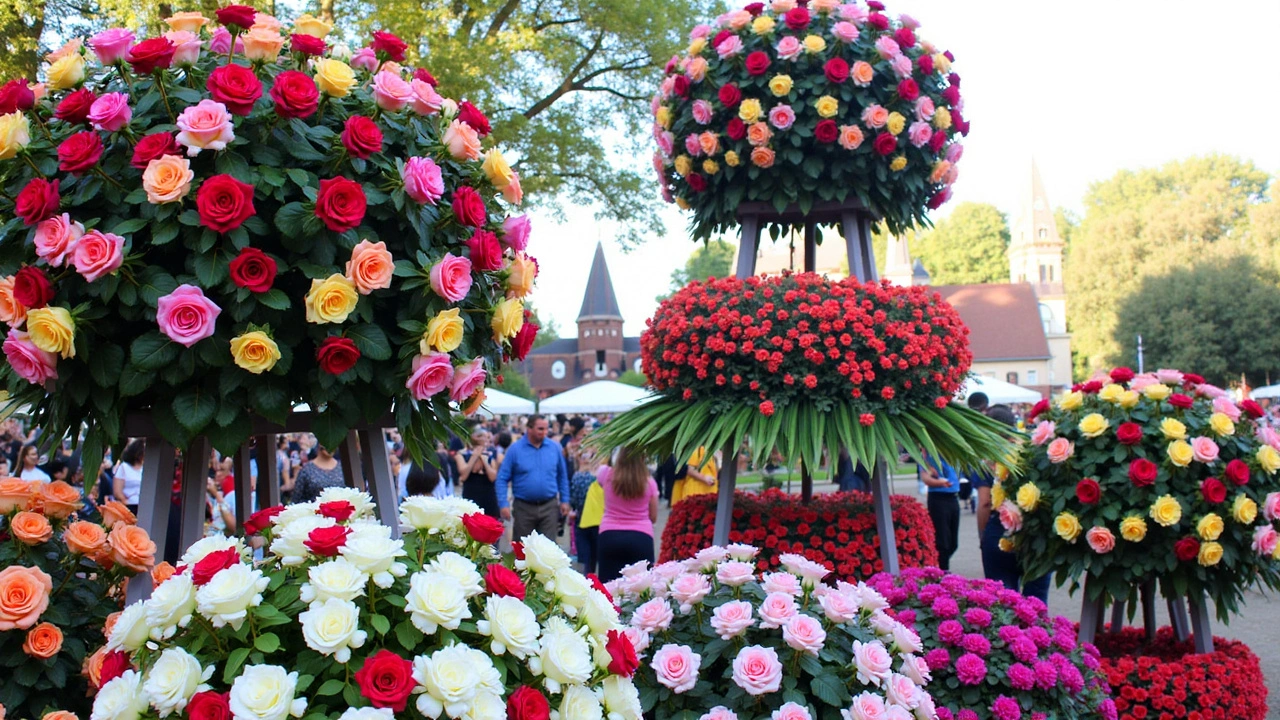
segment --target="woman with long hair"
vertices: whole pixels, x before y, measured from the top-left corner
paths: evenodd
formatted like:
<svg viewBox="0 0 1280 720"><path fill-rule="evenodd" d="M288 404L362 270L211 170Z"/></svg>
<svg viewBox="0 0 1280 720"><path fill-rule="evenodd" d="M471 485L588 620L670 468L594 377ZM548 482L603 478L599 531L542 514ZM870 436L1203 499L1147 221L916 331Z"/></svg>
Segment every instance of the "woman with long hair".
<svg viewBox="0 0 1280 720"><path fill-rule="evenodd" d="M483 426L477 425L470 435L468 448L457 453L453 459L456 464L457 476L462 485L462 496L478 505L485 514L495 518L499 517L498 502L495 485L499 465L495 461L496 453L489 445L490 434Z"/></svg>
<svg viewBox="0 0 1280 720"><path fill-rule="evenodd" d="M638 448L624 447L616 452L612 467L603 467L598 471L597 479L604 494L604 512L600 523L597 544L599 575L603 583L620 577L622 568L634 562L645 561L652 563L655 557L653 533L653 524L657 517L659 492L656 482L650 475L644 454Z"/></svg>
<svg viewBox="0 0 1280 720"><path fill-rule="evenodd" d="M19 454L19 460L18 464L19 476L22 480L34 480L45 482L51 482L49 474L39 467L40 454L38 447L34 444L28 444L23 446Z"/></svg>
<svg viewBox="0 0 1280 720"><path fill-rule="evenodd" d="M137 514L145 453L145 442L139 438L128 443L121 455L120 461L112 475L112 495L115 500L122 502L133 512Z"/></svg>

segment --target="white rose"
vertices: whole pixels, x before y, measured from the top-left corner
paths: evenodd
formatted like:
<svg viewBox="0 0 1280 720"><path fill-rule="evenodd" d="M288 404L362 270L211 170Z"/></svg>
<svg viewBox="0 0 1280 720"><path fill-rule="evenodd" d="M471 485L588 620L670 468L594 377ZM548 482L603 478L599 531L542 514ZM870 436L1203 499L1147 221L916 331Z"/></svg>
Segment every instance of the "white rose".
<svg viewBox="0 0 1280 720"><path fill-rule="evenodd" d="M317 508L324 503L346 501L353 506L354 512L350 519L355 520L375 517L376 507L372 497L366 492L343 486L326 488L321 492L315 501Z"/></svg>
<svg viewBox="0 0 1280 720"><path fill-rule="evenodd" d="M466 714L479 689L481 678L470 661L470 654L464 646L452 645L433 653L430 657L422 656L415 658L413 676L416 682L426 690L416 700L416 707L424 716L438 718L442 711L455 719Z"/></svg>
<svg viewBox="0 0 1280 720"><path fill-rule="evenodd" d="M380 708L365 707L361 708L348 708L339 718L339 720L395 720L394 711L389 708Z"/></svg>
<svg viewBox="0 0 1280 720"><path fill-rule="evenodd" d="M553 582L548 584L548 588L552 589L563 604L566 615L576 617L577 613L587 601L588 594L595 591L590 582L580 573L570 567L562 567L554 571Z"/></svg>
<svg viewBox="0 0 1280 720"><path fill-rule="evenodd" d="M561 720L603 720L603 709L595 694L583 686L579 685L573 685L565 688L559 708Z"/></svg>
<svg viewBox="0 0 1280 720"><path fill-rule="evenodd" d="M195 564L212 552L235 548L244 558L245 546L241 538L230 538L218 535L203 538L192 544L182 556L179 563L187 568L193 568Z"/></svg>
<svg viewBox="0 0 1280 720"><path fill-rule="evenodd" d="M196 607L195 587L191 576L184 574L171 576L168 580L157 587L145 604L145 617L151 638L158 641L170 639L180 627L186 628Z"/></svg>
<svg viewBox="0 0 1280 720"><path fill-rule="evenodd" d="M149 701L163 719L174 713L181 713L194 693L210 689L205 683L212 676L213 666L202 667L198 659L181 648L169 647L162 652L148 673L143 688Z"/></svg>
<svg viewBox="0 0 1280 720"><path fill-rule="evenodd" d="M246 619L249 608L260 605L262 596L270 581L260 570L244 564L238 564L217 572L210 581L198 589L196 594L197 608L202 615L211 621L214 627L221 627L228 624L237 631Z"/></svg>
<svg viewBox="0 0 1280 720"><path fill-rule="evenodd" d="M337 662L345 664L350 660L351 649L361 647L367 639L367 633L359 628L359 610L353 602L331 597L322 602L313 603L310 609L298 615L305 641L308 647L324 655L332 655Z"/></svg>
<svg viewBox="0 0 1280 720"><path fill-rule="evenodd" d="M878 591L864 583L859 583L857 587L859 595L859 605L864 610L886 610L889 606L887 600Z"/></svg>
<svg viewBox="0 0 1280 720"><path fill-rule="evenodd" d="M893 636L897 651L900 653L913 653L920 652L923 648L922 643L917 633L899 622L893 629Z"/></svg>
<svg viewBox="0 0 1280 720"><path fill-rule="evenodd" d="M411 620L415 626L427 635L434 634L440 625L450 630L457 629L462 620L470 617L466 595L452 579L440 572L417 572L410 578L410 589L406 596L406 608L411 614Z"/></svg>
<svg viewBox="0 0 1280 720"><path fill-rule="evenodd" d="M146 602L140 601L126 607L118 618L108 639L107 646L108 650L123 650L131 652L140 649L147 640L149 635L149 629L145 618L146 610Z"/></svg>
<svg viewBox="0 0 1280 720"><path fill-rule="evenodd" d="M499 655L509 652L517 658L523 659L537 652L539 647L538 637L540 628L534 611L522 601L514 597L504 596L489 596L486 601L485 619L476 623L479 632L492 638L491 649L494 654Z"/></svg>
<svg viewBox="0 0 1280 720"><path fill-rule="evenodd" d="M875 610L868 619L868 623L879 638L893 637L895 628L900 624L882 610Z"/></svg>
<svg viewBox="0 0 1280 720"><path fill-rule="evenodd" d="M582 609L582 615L594 636L605 636L610 629L619 629L619 617L616 607L609 601L605 595L597 590L592 589L589 593Z"/></svg>
<svg viewBox="0 0 1280 720"><path fill-rule="evenodd" d="M444 552L433 558L429 564L429 568L433 571L441 573L455 580L460 586L468 598L481 594L484 590L483 579L476 569L475 563L459 554L454 552Z"/></svg>
<svg viewBox="0 0 1280 720"><path fill-rule="evenodd" d="M352 53L350 46L344 43L337 43L331 48L330 55L332 58L341 60L345 62L351 59Z"/></svg>
<svg viewBox="0 0 1280 720"><path fill-rule="evenodd" d="M399 518L402 530L411 530L424 531L430 534L446 533L460 529L462 525L461 520L463 513L459 513L456 506L441 499L428 496L412 496L401 502Z"/></svg>
<svg viewBox="0 0 1280 720"><path fill-rule="evenodd" d="M303 564L310 552L304 544L313 530L324 527L331 527L337 524L333 519L312 514L307 516L297 518L281 528L270 544L270 551L279 558L284 566L298 566Z"/></svg>
<svg viewBox="0 0 1280 720"><path fill-rule="evenodd" d="M507 720L506 704L501 694L489 691L481 691L476 694L465 720Z"/></svg>
<svg viewBox="0 0 1280 720"><path fill-rule="evenodd" d="M309 604L323 602L331 598L349 601L364 595L369 576L353 563L343 557L338 557L329 561L318 564L308 568L308 582L303 584L300 591L300 599Z"/></svg>
<svg viewBox="0 0 1280 720"><path fill-rule="evenodd" d="M396 559L405 556L403 541L390 539L390 527L377 523L356 523L351 526L352 531L340 551L341 556L349 561L362 571L370 576L377 587L385 589L391 587L396 577L403 577L407 572L407 567Z"/></svg>
<svg viewBox="0 0 1280 720"><path fill-rule="evenodd" d="M440 113L443 119L447 120L451 120L457 115L458 109L458 105L456 101L449 98L442 99Z"/></svg>
<svg viewBox="0 0 1280 720"><path fill-rule="evenodd" d="M304 698L295 698L298 673L286 671L283 667L272 665L245 666L242 673L232 684L230 691L230 709L235 720L283 720L288 716L301 717L305 712L308 701Z"/></svg>
<svg viewBox="0 0 1280 720"><path fill-rule="evenodd" d="M571 560L558 544L536 532L534 532L522 539L525 557L524 561L516 561L519 567L526 567L535 573L546 578L553 577L558 570L570 567Z"/></svg>
<svg viewBox="0 0 1280 720"><path fill-rule="evenodd" d="M142 691L140 674L131 669L125 671L122 675L103 685L96 695L89 720L137 720L148 708L146 694Z"/></svg>
<svg viewBox="0 0 1280 720"><path fill-rule="evenodd" d="M631 679L615 675L611 675L602 682L604 704L608 713L608 720L641 720L643 713L638 691Z"/></svg>
<svg viewBox="0 0 1280 720"><path fill-rule="evenodd" d="M538 656L529 661L530 669L536 674L545 675L547 688L553 693L558 692L561 685L581 684L587 682L594 670L591 650L586 640L577 634L563 618L552 617L548 620L540 641L540 650Z"/></svg>
<svg viewBox="0 0 1280 720"><path fill-rule="evenodd" d="M315 517L319 506L314 502L291 504L285 507L285 509L273 517L271 521L275 529L275 534L277 534L286 527L298 519Z"/></svg>
<svg viewBox="0 0 1280 720"><path fill-rule="evenodd" d="M505 694L505 687L502 680L502 676L494 665L492 659L487 653L469 646L464 646L469 656L469 663L476 671L480 677L480 690L500 694Z"/></svg>

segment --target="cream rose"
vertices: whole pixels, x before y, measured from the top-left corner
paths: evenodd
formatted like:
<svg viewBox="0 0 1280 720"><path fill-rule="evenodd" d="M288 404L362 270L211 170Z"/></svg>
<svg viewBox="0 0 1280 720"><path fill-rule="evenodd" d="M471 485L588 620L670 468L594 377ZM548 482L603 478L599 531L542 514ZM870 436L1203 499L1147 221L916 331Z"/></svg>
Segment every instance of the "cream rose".
<svg viewBox="0 0 1280 720"><path fill-rule="evenodd" d="M523 543L525 559L517 562L540 576L554 576L558 570L570 567L571 560L558 544L535 532L523 538Z"/></svg>
<svg viewBox="0 0 1280 720"><path fill-rule="evenodd" d="M429 564L429 569L447 576L457 583L468 598L481 594L484 590L483 579L477 571L475 563L459 554L454 552L445 552L433 558Z"/></svg>
<svg viewBox="0 0 1280 720"><path fill-rule="evenodd" d="M321 602L312 603L310 609L300 614L299 618L305 642L309 648L324 655L332 656L336 662L344 664L351 659L351 649L362 647L367 639L367 633L359 628L359 609L352 601L331 597Z"/></svg>
<svg viewBox="0 0 1280 720"><path fill-rule="evenodd" d="M305 712L308 701L304 698L295 698L298 673L286 671L283 667L271 665L246 666L241 675L235 679L230 690L230 709L235 720L283 720L288 716L301 717Z"/></svg>
<svg viewBox="0 0 1280 720"><path fill-rule="evenodd" d="M376 586L385 589L391 587L396 577L402 577L407 574L407 566L397 559L405 555L403 540L391 540L389 527L379 524L369 527L362 523L354 526L344 545L340 550L340 555L370 576Z"/></svg>
<svg viewBox="0 0 1280 720"><path fill-rule="evenodd" d="M604 704L611 720L641 720L643 713L638 691L633 682L628 678L615 675L611 675L602 682L602 691Z"/></svg>
<svg viewBox="0 0 1280 720"><path fill-rule="evenodd" d="M611 629L617 629L619 618L618 612L614 605L598 590L592 589L588 594L586 601L581 609L581 615L594 635L603 636Z"/></svg>
<svg viewBox="0 0 1280 720"><path fill-rule="evenodd" d="M210 620L215 628L229 625L237 631L247 617L248 608L259 605L269 580L261 571L246 564L237 564L217 572L210 581L196 591L197 608L201 615Z"/></svg>
<svg viewBox="0 0 1280 720"><path fill-rule="evenodd" d="M539 635L540 629L537 618L532 609L518 598L507 596L489 596L486 601L484 620L477 622L477 631L492 638L490 648L495 655L510 653L521 660L536 653L539 648Z"/></svg>
<svg viewBox="0 0 1280 720"><path fill-rule="evenodd" d="M460 530L462 526L461 520L463 513L458 512L457 508L438 499L424 496L415 496L407 499L400 505L400 522L402 530L414 530L425 531L430 534L443 533Z"/></svg>
<svg viewBox="0 0 1280 720"><path fill-rule="evenodd" d="M338 557L308 568L308 582L302 585L300 593L301 600L309 604L323 603L330 599L350 601L363 595L370 576L345 557Z"/></svg>
<svg viewBox="0 0 1280 720"><path fill-rule="evenodd" d="M136 720L148 709L147 696L142 689L141 674L131 669L104 685L98 692L94 700L90 720Z"/></svg>
<svg viewBox="0 0 1280 720"><path fill-rule="evenodd" d="M203 538L193 543L181 557L177 564L192 568L198 562L212 552L235 548L240 554L243 560L245 553L245 546L241 538L230 538L218 535Z"/></svg>
<svg viewBox="0 0 1280 720"><path fill-rule="evenodd" d="M162 652L147 674L143 687L147 699L162 719L172 714L181 714L193 694L210 689L206 682L212 675L214 666L202 667L198 659L181 648L171 647Z"/></svg>
<svg viewBox="0 0 1280 720"><path fill-rule="evenodd" d="M438 572L427 571L415 573L410 580L410 589L406 597L406 610L410 613L413 624L425 634L432 635L442 626L450 630L456 630L462 621L471 616L465 593L449 576Z"/></svg>
<svg viewBox="0 0 1280 720"><path fill-rule="evenodd" d="M576 633L563 618L553 617L548 620L541 639L538 656L529 660L529 665L535 674L545 675L548 690L554 693L559 691L562 685L582 684L588 681L594 670L591 651L586 640Z"/></svg>
<svg viewBox="0 0 1280 720"><path fill-rule="evenodd" d="M120 614L108 635L107 648L111 650L121 650L132 652L141 648L148 638L149 630L146 620L146 604L140 601L127 606Z"/></svg>
<svg viewBox="0 0 1280 720"><path fill-rule="evenodd" d="M178 628L185 628L189 623L196 608L195 587L190 574L173 575L156 588L145 604L145 618L151 639L159 641L167 640L175 634Z"/></svg>
<svg viewBox="0 0 1280 720"><path fill-rule="evenodd" d="M426 691L418 696L416 707L426 717L437 718L443 713L452 718L459 718L467 713L480 688L482 678L473 663L469 649L460 645L452 645L435 652L430 657L422 656L415 658L413 665L413 678Z"/></svg>
<svg viewBox="0 0 1280 720"><path fill-rule="evenodd" d="M581 685L571 685L564 690L559 708L561 719L586 720L603 720L603 708L599 700L593 692Z"/></svg>
<svg viewBox="0 0 1280 720"><path fill-rule="evenodd" d="M304 544L311 531L323 527L330 527L337 523L332 519L312 514L307 516L297 518L281 528L278 534L271 542L270 551L279 558L283 566L295 566L303 564L309 552Z"/></svg>

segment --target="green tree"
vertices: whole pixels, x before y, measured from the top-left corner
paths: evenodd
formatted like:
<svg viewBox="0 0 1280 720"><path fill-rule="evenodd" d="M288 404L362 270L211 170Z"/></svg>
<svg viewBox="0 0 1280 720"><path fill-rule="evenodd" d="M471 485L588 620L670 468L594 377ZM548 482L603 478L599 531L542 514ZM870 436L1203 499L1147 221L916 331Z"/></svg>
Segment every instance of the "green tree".
<svg viewBox="0 0 1280 720"><path fill-rule="evenodd" d="M967 202L957 205L950 215L936 222L933 228L909 232L906 237L912 258L920 259L935 285L1006 282L1009 274L1007 251L1010 235L1006 217L992 204ZM887 234L882 226L876 226L872 240L878 270L883 276L887 253Z"/></svg>
<svg viewBox="0 0 1280 720"><path fill-rule="evenodd" d="M627 370L618 377L618 382L636 387L644 387L648 385L648 378L642 373L632 370Z"/></svg>
<svg viewBox="0 0 1280 720"><path fill-rule="evenodd" d="M530 400L535 399L536 395L525 376L512 364L505 364L499 374L502 382L494 382L493 386L502 391Z"/></svg>
<svg viewBox="0 0 1280 720"><path fill-rule="evenodd" d="M737 246L721 239L716 239L698 246L691 254L683 268L678 268L671 273L671 283L668 293L658 298L660 302L694 280L704 280L711 277L725 277L733 274L733 263L736 256Z"/></svg>
<svg viewBox="0 0 1280 720"><path fill-rule="evenodd" d="M1145 276L1135 291L1125 297L1117 309L1118 319L1113 340L1119 348L1118 358L1136 367L1136 336L1142 335L1146 368L1172 367L1197 372L1219 386L1246 378L1251 385L1264 384L1268 378L1280 376L1280 335L1266 331L1280 315L1280 274L1252 255L1238 254L1227 258L1209 257L1189 266L1175 267L1163 274Z"/></svg>

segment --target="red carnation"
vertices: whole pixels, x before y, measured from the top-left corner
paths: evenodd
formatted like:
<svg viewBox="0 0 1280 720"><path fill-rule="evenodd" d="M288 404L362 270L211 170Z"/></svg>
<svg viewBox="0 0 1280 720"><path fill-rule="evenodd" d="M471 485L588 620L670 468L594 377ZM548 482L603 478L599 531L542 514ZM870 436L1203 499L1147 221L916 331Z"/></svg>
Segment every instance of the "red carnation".
<svg viewBox="0 0 1280 720"><path fill-rule="evenodd" d="M698 173L691 173L686 179L691 190L699 193L706 190L707 184L705 177Z"/></svg>
<svg viewBox="0 0 1280 720"><path fill-rule="evenodd" d="M834 120L830 119L822 119L814 128L815 139L822 143L833 143L839 138L839 130Z"/></svg>
<svg viewBox="0 0 1280 720"><path fill-rule="evenodd" d="M164 37L158 37L145 40L133 46L128 52L127 60L137 75L148 75L158 69L166 69L170 67L176 47L172 41Z"/></svg>
<svg viewBox="0 0 1280 720"><path fill-rule="evenodd" d="M759 410L762 415L769 417L773 415L776 410L772 401L766 400L759 404Z"/></svg>
<svg viewBox="0 0 1280 720"><path fill-rule="evenodd" d="M332 232L344 232L358 227L363 220L367 209L367 199L360 183L343 177L321 179L315 209L315 215L320 218Z"/></svg>
<svg viewBox="0 0 1280 720"><path fill-rule="evenodd" d="M689 79L683 75L676 75L673 81L672 90L673 94L680 97L685 97L688 93L690 85Z"/></svg>
<svg viewBox="0 0 1280 720"><path fill-rule="evenodd" d="M1174 547L1175 555L1178 560L1185 562L1195 560L1198 556L1200 548L1200 543L1195 537L1185 537L1175 542Z"/></svg>
<svg viewBox="0 0 1280 720"><path fill-rule="evenodd" d="M616 630L609 630L607 634L606 649L611 659L607 668L611 674L627 677L631 677L639 667L639 661L634 646L626 634Z"/></svg>
<svg viewBox="0 0 1280 720"><path fill-rule="evenodd" d="M95 94L87 88L80 88L68 94L58 105L54 113L55 118L71 123L84 123L88 121L88 117L92 104L97 98Z"/></svg>
<svg viewBox="0 0 1280 720"><path fill-rule="evenodd" d="M749 75L754 76L759 76L766 73L771 63L768 54L762 51L754 51L749 53L746 59L745 66Z"/></svg>
<svg viewBox="0 0 1280 720"><path fill-rule="evenodd" d="M252 514L244 523L244 529L247 535L256 535L260 533L271 524L272 518L284 511L284 505L277 505L260 510Z"/></svg>
<svg viewBox="0 0 1280 720"><path fill-rule="evenodd" d="M501 564L492 564L487 567L485 578L486 590L493 595L500 596L514 597L523 600L526 594L526 587L517 573Z"/></svg>
<svg viewBox="0 0 1280 720"><path fill-rule="evenodd" d="M347 119L340 137L342 144L351 155L358 158L366 159L375 153L381 152L383 143L383 133L373 119L361 115L355 115Z"/></svg>
<svg viewBox="0 0 1280 720"><path fill-rule="evenodd" d="M792 30L801 30L807 27L812 19L809 12L805 7L795 7L787 12L785 16L785 22L788 28Z"/></svg>
<svg viewBox="0 0 1280 720"><path fill-rule="evenodd" d="M203 183L197 193L196 204L202 225L216 232L225 233L240 227L243 222L257 213L253 201L254 187L226 174L220 174L209 178Z"/></svg>
<svg viewBox="0 0 1280 720"><path fill-rule="evenodd" d="M277 262L257 248L245 247L236 258L232 259L229 265L229 271L231 279L236 286L258 293L268 292L272 287L278 270Z"/></svg>
<svg viewBox="0 0 1280 720"><path fill-rule="evenodd" d="M859 422L862 426L867 427L873 426L877 418L873 413L861 413L859 416Z"/></svg>
<svg viewBox="0 0 1280 720"><path fill-rule="evenodd" d="M60 143L56 151L59 159L59 167L61 171L79 175L93 168L99 160L103 151L103 145L101 139L97 133L90 131L83 131L72 134Z"/></svg>
<svg viewBox="0 0 1280 720"><path fill-rule="evenodd" d="M487 211L483 200L473 187L463 186L455 190L451 203L452 211L460 224L470 227L481 227L487 222Z"/></svg>
<svg viewBox="0 0 1280 720"><path fill-rule="evenodd" d="M470 513L462 517L462 524L472 539L483 544L492 544L502 537L505 527L501 521L483 513Z"/></svg>
<svg viewBox="0 0 1280 720"><path fill-rule="evenodd" d="M397 713L404 712L408 698L415 685L412 663L385 649L381 649L375 654L366 659L362 666L354 676L362 696L369 700L375 708L390 708Z"/></svg>
<svg viewBox="0 0 1280 720"><path fill-rule="evenodd" d="M262 85L251 68L235 64L221 65L212 71L206 82L206 87L212 99L225 105L230 113L243 116L249 115L255 103L262 95Z"/></svg>
<svg viewBox="0 0 1280 720"><path fill-rule="evenodd" d="M35 178L28 182L15 198L15 215L22 218L26 226L34 225L56 214L60 203L59 185L60 181L56 179L51 181L41 178Z"/></svg>
<svg viewBox="0 0 1280 720"><path fill-rule="evenodd" d="M193 694L185 708L186 716L191 720L231 720L233 716L229 704L229 694L210 691L204 691Z"/></svg>
<svg viewBox="0 0 1280 720"><path fill-rule="evenodd" d="M292 51L306 56L315 56L322 55L326 50L327 46L323 39L314 36L302 34L292 34L290 37L290 46Z"/></svg>
<svg viewBox="0 0 1280 720"><path fill-rule="evenodd" d="M873 146L876 152L882 156L886 156L893 153L896 149L897 145L897 138L889 132L882 132L875 138Z"/></svg>
<svg viewBox="0 0 1280 720"><path fill-rule="evenodd" d="M1261 406L1255 401L1251 399L1245 399L1238 404L1243 412L1244 411L1251 419L1258 419L1264 416L1265 413Z"/></svg>
<svg viewBox="0 0 1280 720"><path fill-rule="evenodd" d="M1141 425L1131 422L1124 422L1117 428L1116 433L1117 439L1122 445L1131 446L1139 444L1142 440L1144 434Z"/></svg>
<svg viewBox="0 0 1280 720"><path fill-rule="evenodd" d="M726 133L730 138L736 141L744 138L746 133L746 127L744 122L738 117L734 117L727 123Z"/></svg>
<svg viewBox="0 0 1280 720"><path fill-rule="evenodd" d="M848 79L849 73L849 65L844 59L837 57L828 60L824 67L824 73L826 77L830 82L838 84L843 83Z"/></svg>
<svg viewBox="0 0 1280 720"><path fill-rule="evenodd" d="M1126 383L1132 380L1136 376L1133 370L1127 367L1115 367L1110 373L1110 377L1114 383Z"/></svg>
<svg viewBox="0 0 1280 720"><path fill-rule="evenodd" d="M946 88L942 91L941 96L947 105L954 106L960 102L960 95L958 87L953 85Z"/></svg>
<svg viewBox="0 0 1280 720"><path fill-rule="evenodd" d="M192 566L192 580L194 585L202 586L208 583L218 572L241 563L242 559L237 548L232 547L221 550L210 552Z"/></svg>
<svg viewBox="0 0 1280 720"><path fill-rule="evenodd" d="M53 298L55 293L52 284L43 270L34 266L23 266L14 276L13 298L25 308L34 309L45 307Z"/></svg>
<svg viewBox="0 0 1280 720"><path fill-rule="evenodd" d="M1194 399L1184 394L1175 393L1170 396L1168 400L1171 405L1180 409L1188 409L1192 407L1194 403Z"/></svg>
<svg viewBox="0 0 1280 720"><path fill-rule="evenodd" d="M134 149L130 165L139 170L145 170L151 161L167 155L182 156L182 150L179 146L174 135L166 132L148 134L140 139Z"/></svg>
<svg viewBox="0 0 1280 720"><path fill-rule="evenodd" d="M719 89L718 93L718 97L722 105L728 108L732 108L738 105L741 100L741 91L735 84L726 84Z"/></svg>
<svg viewBox="0 0 1280 720"><path fill-rule="evenodd" d="M318 527L311 530L303 544L311 552L322 557L335 557L344 545L351 531L348 527L341 526Z"/></svg>
<svg viewBox="0 0 1280 720"><path fill-rule="evenodd" d="M277 116L284 118L305 118L311 116L318 107L319 91L311 76L296 70L286 70L277 75L270 92Z"/></svg>
<svg viewBox="0 0 1280 720"><path fill-rule="evenodd" d="M485 230L477 229L467 243L470 253L470 257L473 267L478 270L491 272L501 269L503 263L502 248L495 234Z"/></svg>
<svg viewBox="0 0 1280 720"><path fill-rule="evenodd" d="M548 720L550 716L550 709L546 697L538 690L530 686L525 685L518 688L509 696L507 703L507 717L511 720Z"/></svg>
<svg viewBox="0 0 1280 720"><path fill-rule="evenodd" d="M458 104L458 111L457 118L468 125L475 130L480 137L485 137L490 134L491 130L490 122L484 114L470 102L464 100Z"/></svg>
<svg viewBox="0 0 1280 720"><path fill-rule="evenodd" d="M408 46L404 41L394 34L386 31L375 31L372 35L371 47L378 56L398 63L403 61Z"/></svg>
<svg viewBox="0 0 1280 720"><path fill-rule="evenodd" d="M8 114L16 112L24 112L34 107L35 99L34 92L29 88L26 78L17 78L6 83L0 87L0 114Z"/></svg>
<svg viewBox="0 0 1280 720"><path fill-rule="evenodd" d="M1251 473L1247 463L1239 459L1234 459L1228 462L1224 470L1224 476L1237 486L1246 485L1249 481Z"/></svg>
<svg viewBox="0 0 1280 720"><path fill-rule="evenodd" d="M894 32L894 38L900 47L904 50L913 47L916 43L916 38L913 31L909 28L903 27Z"/></svg>
<svg viewBox="0 0 1280 720"><path fill-rule="evenodd" d="M418 68L414 70L413 78L427 83L433 87L437 86L438 82L430 72L424 68Z"/></svg>
<svg viewBox="0 0 1280 720"><path fill-rule="evenodd" d="M907 78L901 81L897 87L897 91L900 98L906 101L913 101L917 99L919 95L919 87L915 80Z"/></svg>
<svg viewBox="0 0 1280 720"><path fill-rule="evenodd" d="M518 360L524 360L531 350L540 327L527 318L517 335L511 339L511 356Z"/></svg>
<svg viewBox="0 0 1280 720"><path fill-rule="evenodd" d="M1091 505L1099 501L1101 494L1101 489L1098 481L1092 478L1085 478L1077 483L1076 490L1076 494L1077 498L1081 503Z"/></svg>
<svg viewBox="0 0 1280 720"><path fill-rule="evenodd" d="M876 12L881 12L885 9L885 5L877 0L868 0L868 7L871 11Z"/></svg>
<svg viewBox="0 0 1280 720"><path fill-rule="evenodd" d="M341 337L327 337L316 350L316 357L317 363L321 370L332 375L341 375L354 367L362 354L352 339Z"/></svg>
<svg viewBox="0 0 1280 720"><path fill-rule="evenodd" d="M1203 376L1193 373L1184 373L1183 377L1184 385L1188 387L1193 387L1200 384L1204 384L1205 380Z"/></svg>
<svg viewBox="0 0 1280 720"><path fill-rule="evenodd" d="M1201 491L1204 498L1209 503L1216 504L1224 502L1227 495L1227 491L1226 487L1222 481L1215 477L1209 477L1202 482Z"/></svg>
<svg viewBox="0 0 1280 720"><path fill-rule="evenodd" d="M1050 405L1049 401L1046 399L1040 399L1032 408L1029 415L1030 419L1034 419L1049 409Z"/></svg>
<svg viewBox="0 0 1280 720"><path fill-rule="evenodd" d="M916 60L917 67L922 74L927 76L934 72L934 63L931 55L923 54Z"/></svg>
<svg viewBox="0 0 1280 720"><path fill-rule="evenodd" d="M1158 466L1153 462L1144 458L1138 458L1131 462L1128 471L1128 476L1133 485L1139 487L1145 487L1154 484L1158 473Z"/></svg>
<svg viewBox="0 0 1280 720"><path fill-rule="evenodd" d="M257 11L251 7L243 5L230 5L216 11L215 15L220 24L241 29L248 29L255 24Z"/></svg>

